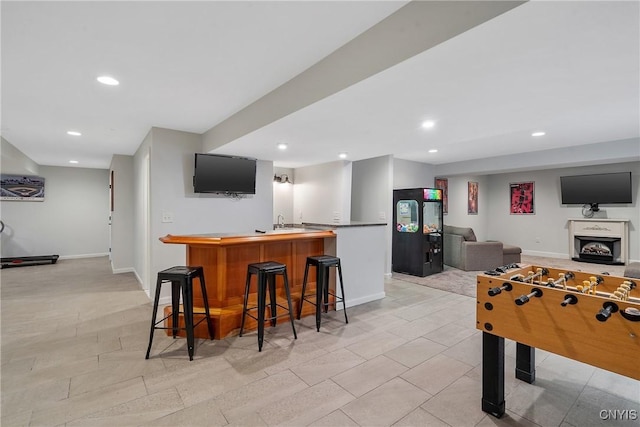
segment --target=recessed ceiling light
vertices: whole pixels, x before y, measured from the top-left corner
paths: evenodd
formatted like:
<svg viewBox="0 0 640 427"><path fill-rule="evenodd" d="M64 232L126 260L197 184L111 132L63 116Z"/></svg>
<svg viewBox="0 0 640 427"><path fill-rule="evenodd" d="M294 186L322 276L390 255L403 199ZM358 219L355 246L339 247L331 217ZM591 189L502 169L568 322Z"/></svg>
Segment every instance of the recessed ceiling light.
<svg viewBox="0 0 640 427"><path fill-rule="evenodd" d="M286 150L288 146L286 143L279 143L277 146L278 149L281 150Z"/></svg>
<svg viewBox="0 0 640 427"><path fill-rule="evenodd" d="M430 129L434 127L435 126L435 122L432 120L427 120L423 122L422 123L422 127L426 129Z"/></svg>
<svg viewBox="0 0 640 427"><path fill-rule="evenodd" d="M114 86L119 85L119 81L109 76L101 76L96 79L102 84Z"/></svg>
<svg viewBox="0 0 640 427"><path fill-rule="evenodd" d="M439 151L436 149L431 149L427 151L430 153L435 153Z"/></svg>
<svg viewBox="0 0 640 427"><path fill-rule="evenodd" d="M345 152L341 152L343 153L339 153L339 158L343 159L347 158L347 153Z"/></svg>
<svg viewBox="0 0 640 427"><path fill-rule="evenodd" d="M69 135L76 136L81 136L82 134L80 132L76 131L67 131L68 136Z"/></svg>
<svg viewBox="0 0 640 427"><path fill-rule="evenodd" d="M69 163L73 164L77 164L80 163L76 160L70 160Z"/></svg>
<svg viewBox="0 0 640 427"><path fill-rule="evenodd" d="M531 134L531 135L535 137L544 136L546 133L542 131L537 131L539 132L535 132Z"/></svg>

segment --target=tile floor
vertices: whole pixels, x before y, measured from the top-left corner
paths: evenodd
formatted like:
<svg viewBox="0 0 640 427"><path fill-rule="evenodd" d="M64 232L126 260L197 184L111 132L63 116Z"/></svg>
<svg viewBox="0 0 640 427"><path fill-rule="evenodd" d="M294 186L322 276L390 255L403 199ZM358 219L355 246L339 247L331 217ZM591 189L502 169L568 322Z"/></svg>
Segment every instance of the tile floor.
<svg viewBox="0 0 640 427"><path fill-rule="evenodd" d="M157 333L150 361L144 358L148 339L151 305L132 274L111 275L107 258L63 260L54 265L2 270L2 331L1 426L8 426L354 426L635 426L640 418L640 382L546 352L537 351L535 385L513 379L515 344L507 341L505 368L506 413L500 420L481 412L481 333L475 329L475 299L394 279L386 282L386 299L347 309L351 323L345 326L341 312L324 315L321 331L316 332L312 317L297 321L298 340L293 341L289 323L268 330L263 351L258 353L255 333L218 341L198 340L194 361L189 362L183 339L175 340ZM615 419L601 416L601 410L618 411Z"/></svg>

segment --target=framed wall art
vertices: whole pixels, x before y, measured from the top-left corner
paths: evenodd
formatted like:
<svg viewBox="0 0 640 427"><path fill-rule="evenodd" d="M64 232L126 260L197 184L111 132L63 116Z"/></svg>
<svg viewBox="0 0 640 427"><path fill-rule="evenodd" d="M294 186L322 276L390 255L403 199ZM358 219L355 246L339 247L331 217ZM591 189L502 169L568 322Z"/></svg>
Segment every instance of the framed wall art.
<svg viewBox="0 0 640 427"><path fill-rule="evenodd" d="M478 182L468 182L468 214L478 214Z"/></svg>
<svg viewBox="0 0 640 427"><path fill-rule="evenodd" d="M534 197L534 182L522 182L520 183L509 183L510 189L510 214L516 215L527 214L535 214Z"/></svg>
<svg viewBox="0 0 640 427"><path fill-rule="evenodd" d="M45 180L43 177L35 176L27 176L2 174L0 178L0 200L7 201L44 201L45 192L44 191Z"/></svg>
<svg viewBox="0 0 640 427"><path fill-rule="evenodd" d="M448 179L444 178L435 178L435 185L434 183L435 188L440 189L442 190L443 210L443 214L447 214L448 212Z"/></svg>

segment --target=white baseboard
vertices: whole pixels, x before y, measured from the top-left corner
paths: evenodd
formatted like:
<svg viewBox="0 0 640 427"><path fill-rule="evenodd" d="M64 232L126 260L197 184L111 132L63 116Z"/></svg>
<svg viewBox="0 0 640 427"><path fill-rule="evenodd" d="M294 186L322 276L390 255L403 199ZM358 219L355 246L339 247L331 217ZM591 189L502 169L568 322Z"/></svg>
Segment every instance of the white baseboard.
<svg viewBox="0 0 640 427"><path fill-rule="evenodd" d="M107 256L110 255L107 253L97 253L93 254L88 254L68 255L64 255L59 257L60 260L67 259L74 259L91 258Z"/></svg>
<svg viewBox="0 0 640 427"><path fill-rule="evenodd" d="M543 257L562 259L569 259L569 258L568 254L564 253L560 253L548 252L537 251L523 250L522 255L536 256Z"/></svg>
<svg viewBox="0 0 640 427"><path fill-rule="evenodd" d="M132 273L136 274L135 273L135 269L131 267L127 268L114 269L112 266L112 270L113 274Z"/></svg>
<svg viewBox="0 0 640 427"><path fill-rule="evenodd" d="M358 305L377 300L384 299L386 295L385 292L380 292L380 293L368 295L367 296L355 299L347 299L346 304L347 307L357 306Z"/></svg>

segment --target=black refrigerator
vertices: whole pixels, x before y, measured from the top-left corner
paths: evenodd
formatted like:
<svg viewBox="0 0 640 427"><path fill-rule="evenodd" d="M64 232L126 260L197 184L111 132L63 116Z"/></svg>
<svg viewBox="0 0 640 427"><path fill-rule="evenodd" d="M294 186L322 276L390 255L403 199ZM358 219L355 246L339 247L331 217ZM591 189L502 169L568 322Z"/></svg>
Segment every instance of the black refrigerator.
<svg viewBox="0 0 640 427"><path fill-rule="evenodd" d="M443 209L442 190L432 188L394 189L393 200L393 213L394 226L392 242L392 271L423 277L443 271Z"/></svg>

